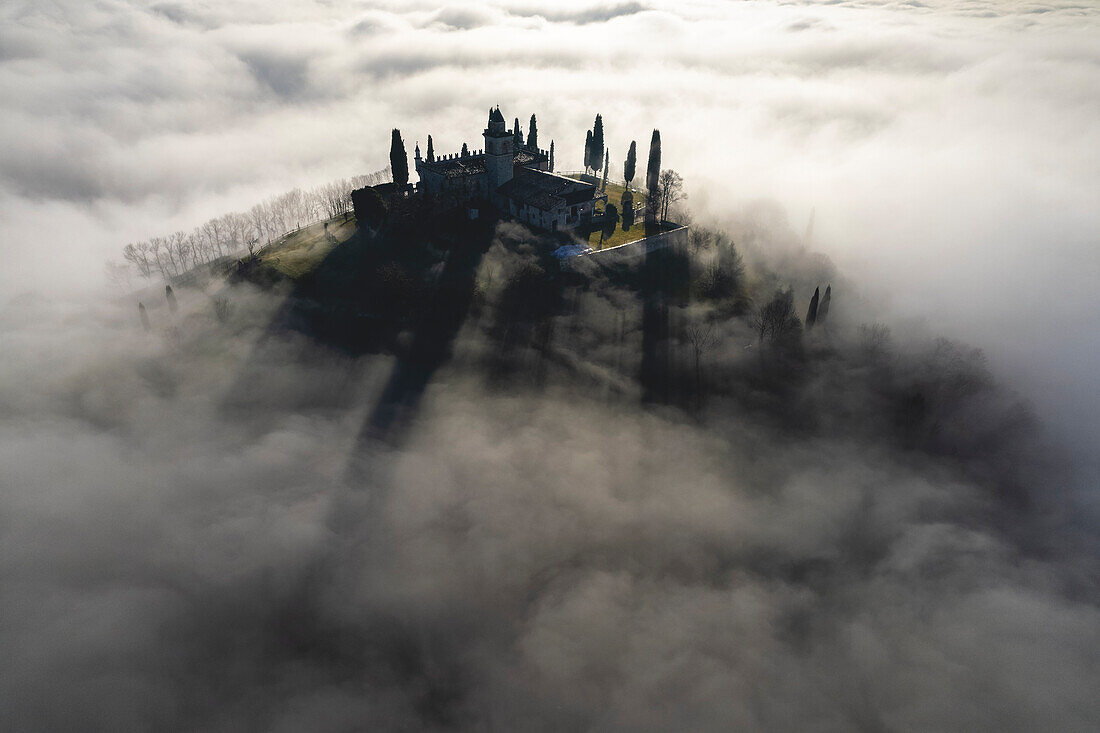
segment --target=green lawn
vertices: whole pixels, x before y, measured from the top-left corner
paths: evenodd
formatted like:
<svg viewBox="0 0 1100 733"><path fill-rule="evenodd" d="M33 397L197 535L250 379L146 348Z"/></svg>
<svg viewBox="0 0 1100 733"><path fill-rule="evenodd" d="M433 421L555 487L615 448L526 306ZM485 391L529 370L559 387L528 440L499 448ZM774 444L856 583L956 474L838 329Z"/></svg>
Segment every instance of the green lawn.
<svg viewBox="0 0 1100 733"><path fill-rule="evenodd" d="M643 218L639 215L633 226L628 230L623 230L621 220L621 199L625 187L609 182L605 192L608 198L608 203L614 204L620 215L620 221L611 237L604 239L601 247L601 231L597 229L588 233L587 239L590 246L594 249L605 249L623 244L645 237ZM645 205L646 194L634 187L634 202L635 208ZM603 202L599 202L596 207L597 213L601 213L605 210ZM576 174L569 177L581 180L581 175ZM584 232L578 230L578 234L584 237Z"/></svg>
<svg viewBox="0 0 1100 733"><path fill-rule="evenodd" d="M356 230L356 221L353 215L345 223L342 215L328 221L328 237L325 231L325 222L319 222L290 233L265 248L259 255L261 261L295 279L299 278L313 270L336 245L350 238Z"/></svg>
<svg viewBox="0 0 1100 733"><path fill-rule="evenodd" d="M588 232L587 237L588 244L593 250L606 249L640 239L646 236L645 231L644 220L639 218L629 230L623 230L621 221L617 224L614 234L604 239L601 246L601 230L598 229ZM580 236L584 237L584 230L576 230Z"/></svg>

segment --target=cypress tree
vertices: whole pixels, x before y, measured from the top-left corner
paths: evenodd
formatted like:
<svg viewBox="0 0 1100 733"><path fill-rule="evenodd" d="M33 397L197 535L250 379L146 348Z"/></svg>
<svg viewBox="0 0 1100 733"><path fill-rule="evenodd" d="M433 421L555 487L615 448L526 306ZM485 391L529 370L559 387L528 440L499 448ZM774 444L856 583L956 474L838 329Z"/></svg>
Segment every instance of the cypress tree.
<svg viewBox="0 0 1100 733"><path fill-rule="evenodd" d="M646 186L649 193L655 195L658 187L661 165L661 143L659 130L655 129L652 135L647 171Z"/></svg>
<svg viewBox="0 0 1100 733"><path fill-rule="evenodd" d="M407 153L401 135L400 130L395 128L392 132L390 159L391 169L393 181L398 189L403 189L408 183L409 177L409 173Z"/></svg>
<svg viewBox="0 0 1100 733"><path fill-rule="evenodd" d="M646 217L647 225L657 223L658 192L661 160L661 144L659 130L654 129L651 140L646 179L647 194L646 209Z"/></svg>
<svg viewBox="0 0 1100 733"><path fill-rule="evenodd" d="M627 157L624 166L624 179L628 187L631 184L636 172L636 161L637 157L636 150L636 141L631 141Z"/></svg>
<svg viewBox="0 0 1100 733"><path fill-rule="evenodd" d="M815 288L814 294L810 302L806 318L806 328L809 329L815 325L817 319L820 293L819 292L819 288Z"/></svg>
<svg viewBox="0 0 1100 733"><path fill-rule="evenodd" d="M429 134L427 138L427 149L426 158L427 162L434 162L435 158L434 153L434 149L432 136Z"/></svg>
<svg viewBox="0 0 1100 733"><path fill-rule="evenodd" d="M602 119L602 115L597 114L595 120L592 135L592 167L597 173L602 166L605 152L604 147L604 132Z"/></svg>
<svg viewBox="0 0 1100 733"><path fill-rule="evenodd" d="M614 204L608 203L605 210L605 214L601 229L601 249L605 240L614 234L619 218L618 212Z"/></svg>
<svg viewBox="0 0 1100 733"><path fill-rule="evenodd" d="M514 121L513 135L514 137L514 147L516 151L523 147L523 137L518 117L516 117Z"/></svg>
<svg viewBox="0 0 1100 733"><path fill-rule="evenodd" d="M633 192L628 188L623 191L621 199L621 206L622 226L624 230L630 229L634 223L634 207Z"/></svg>
<svg viewBox="0 0 1100 733"><path fill-rule="evenodd" d="M831 283L827 288L819 306L817 317L817 322L822 323L824 322L829 311L831 299Z"/></svg>
<svg viewBox="0 0 1100 733"><path fill-rule="evenodd" d="M538 150L537 133L537 123L535 114L532 113L529 124L529 130L527 138L527 146L533 150Z"/></svg>
<svg viewBox="0 0 1100 733"><path fill-rule="evenodd" d="M138 307L140 319L143 327L146 332L151 330L150 320L149 319L146 308L143 303L139 302Z"/></svg>
<svg viewBox="0 0 1100 733"><path fill-rule="evenodd" d="M555 165L554 154L554 142L552 139L549 151L549 171L553 173Z"/></svg>
<svg viewBox="0 0 1100 733"><path fill-rule="evenodd" d="M170 285L166 284L165 287L165 296L171 313L176 313L178 306L173 290Z"/></svg>
<svg viewBox="0 0 1100 733"><path fill-rule="evenodd" d="M584 166L586 174L591 167L592 145L592 132L589 130L586 135L586 139L584 155Z"/></svg>
<svg viewBox="0 0 1100 733"><path fill-rule="evenodd" d="M468 148L466 143L464 142L461 149L461 154L460 152L461 157L467 157L469 154Z"/></svg>
<svg viewBox="0 0 1100 733"><path fill-rule="evenodd" d="M609 164L609 151L605 151L605 155L603 163L603 175L601 187L601 190L606 191L607 182L608 178Z"/></svg>

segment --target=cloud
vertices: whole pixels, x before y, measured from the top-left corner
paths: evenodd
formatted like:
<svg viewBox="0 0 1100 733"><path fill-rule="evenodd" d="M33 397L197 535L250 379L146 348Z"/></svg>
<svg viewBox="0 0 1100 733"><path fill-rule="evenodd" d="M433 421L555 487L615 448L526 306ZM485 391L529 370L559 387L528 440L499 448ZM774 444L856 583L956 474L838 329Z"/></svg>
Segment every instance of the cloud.
<svg viewBox="0 0 1100 733"><path fill-rule="evenodd" d="M439 10L431 16L433 22L448 28L460 30L467 30L494 23L495 17L484 8L454 7L448 7Z"/></svg>
<svg viewBox="0 0 1100 733"><path fill-rule="evenodd" d="M1028 731L1044 721L1062 729L1084 728L1100 714L1094 699L1100 613L1095 581L1094 529L1077 530L1058 513L1072 505L1043 461L1041 437L1008 419L1015 399L986 384L968 397L950 397L941 416L942 452L895 444L896 417L880 403L879 372L853 361L839 320L835 355L818 355L791 399L801 427L793 429L756 394L735 395L758 361L738 320L720 322L722 350L706 362L732 390L693 418L606 394L605 374L635 372L641 317L638 295L597 278L564 299L572 306L550 319L549 353L525 347L522 324L514 324L508 350L492 336L510 276L532 263L516 252L534 238L516 226L503 228L483 267L487 308L460 329L451 360L430 380L404 440L390 445L357 439L395 364L393 356L344 357L289 331L263 329L284 304L279 297L242 287L230 290L233 318L220 325L204 292L180 288L180 313L172 317L158 292L145 297L155 331L142 332L132 304L25 297L4 304L0 316L0 461L5 467L0 503L0 622L5 630L4 724L26 730L100 727L341 729L370 720L385 728L665 729L686 724L697 730L884 727L945 729L960 725ZM887 367L945 387L969 373L971 356L913 338ZM542 387L525 380L488 380L486 363L508 352L523 363L547 359ZM753 249L770 259L791 236L774 210L754 214ZM798 286L828 270L794 251L783 266ZM1011 476L1036 503L1021 509L1002 492ZM835 314L855 322L864 316L844 295Z"/></svg>
<svg viewBox="0 0 1100 733"><path fill-rule="evenodd" d="M242 54L242 59L260 82L280 97L288 100L305 101L309 100L308 71L308 59L269 52L254 52Z"/></svg>
<svg viewBox="0 0 1100 733"><path fill-rule="evenodd" d="M492 711L497 727L518 727L533 714L558 728L798 728L807 715L823 728L1063 727L1094 720L1096 621L1094 575L1079 547L1044 558L988 516L996 513L975 481L857 439L773 440L775 427L741 420L705 428L661 415L565 408L549 397L485 394L460 374L440 376L407 452L380 456L377 489L393 496L379 536L337 529L366 502L339 480L370 394L357 395L348 412L264 412L265 429L223 423L215 404L233 369L131 334L133 312L58 300L58 294L100 285L102 263L128 242L182 229L280 192L386 166L390 128L445 151L477 144L487 106L500 103L509 119L538 113L541 139L555 139L559 169L579 168L584 130L603 112L615 176L630 142L662 129L666 165L684 173L698 220L725 220L740 245L785 262L783 272L817 272L797 254L810 210L816 211L815 242L876 306L865 314L900 329L914 318L985 347L993 372L1029 397L1065 454L1066 477L1029 486L1076 489L1081 512L1049 535L1095 529L1097 467L1086 462L1097 441L1095 298L1098 78L1094 7L1077 3L497 3L334 3L5 3L0 14L0 304L25 291L41 292L1 311L0 437L3 603L8 674L0 679L29 729L85 727L88 711L112 710L107 728L170 727L187 709L204 711L195 727L249 727L259 706L270 711L261 728L352 727L365 719L460 728ZM273 384L325 383L361 366L368 394L388 365L326 362L312 371L282 355L263 376ZM235 365L241 344L210 337ZM853 571L850 557L871 548L875 563ZM275 306L241 296L261 316ZM73 695L62 709L51 682ZM989 690L1015 692L991 705Z"/></svg>
<svg viewBox="0 0 1100 733"><path fill-rule="evenodd" d="M649 6L636 2L625 2L609 5L604 4L582 5L568 8L557 4L513 4L508 6L508 11L515 15L527 17L540 17L555 23L569 23L581 25L604 22L621 17L639 14L649 10Z"/></svg>

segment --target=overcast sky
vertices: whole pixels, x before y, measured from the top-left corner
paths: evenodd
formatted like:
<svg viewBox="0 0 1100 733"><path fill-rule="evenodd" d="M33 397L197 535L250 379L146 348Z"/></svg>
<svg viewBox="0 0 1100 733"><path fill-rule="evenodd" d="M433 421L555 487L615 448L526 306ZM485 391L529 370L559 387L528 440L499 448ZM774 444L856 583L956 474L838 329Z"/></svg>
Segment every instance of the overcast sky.
<svg viewBox="0 0 1100 733"><path fill-rule="evenodd" d="M935 329L979 343L1061 427L1094 437L1100 390L1092 363L1100 349L1096 284L1100 278L1100 11L1082 1L765 2L528 0L491 2L215 1L7 0L0 13L0 301L28 290L72 293L103 286L103 266L125 243L191 226L274 193L385 167L390 127L400 127L411 146L431 133L440 153L479 145L487 107L499 103L508 119L538 114L543 145L555 139L558 168L579 168L585 130L602 111L615 175L632 138L644 147L653 126L663 132L665 165L682 171L697 215L735 218L751 201L770 200L782 208L798 232L816 208L814 243L884 306L883 319L919 316Z"/></svg>

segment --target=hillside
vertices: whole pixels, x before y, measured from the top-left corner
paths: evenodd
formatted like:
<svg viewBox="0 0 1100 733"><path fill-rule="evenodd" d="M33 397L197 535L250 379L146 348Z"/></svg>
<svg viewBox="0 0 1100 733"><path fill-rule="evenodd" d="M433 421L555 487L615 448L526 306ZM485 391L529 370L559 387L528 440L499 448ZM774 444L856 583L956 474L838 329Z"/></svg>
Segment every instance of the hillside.
<svg viewBox="0 0 1100 733"><path fill-rule="evenodd" d="M353 214L346 217L342 215L327 220L315 223L289 233L261 250L258 256L261 262L292 279L298 279L315 269L334 248L355 234L357 226Z"/></svg>

